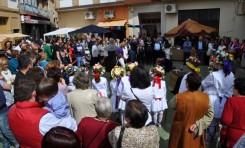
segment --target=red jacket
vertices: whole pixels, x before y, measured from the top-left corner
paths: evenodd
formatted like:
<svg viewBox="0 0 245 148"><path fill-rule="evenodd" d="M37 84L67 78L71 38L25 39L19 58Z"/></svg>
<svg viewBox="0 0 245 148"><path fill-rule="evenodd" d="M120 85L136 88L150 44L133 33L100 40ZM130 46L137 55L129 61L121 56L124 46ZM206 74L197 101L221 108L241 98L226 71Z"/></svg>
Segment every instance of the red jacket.
<svg viewBox="0 0 245 148"><path fill-rule="evenodd" d="M227 126L226 136L227 138L227 147L230 148L234 146L239 139L245 132L245 110L244 106L245 102L245 97L233 97L228 99L224 107L224 108L221 119L221 124Z"/></svg>
<svg viewBox="0 0 245 148"><path fill-rule="evenodd" d="M8 114L8 120L10 128L12 131L15 137L19 143L21 147L26 148L41 148L41 142L43 137L40 132L39 129L39 124L40 120L48 111L41 108L40 108L38 103L36 102L17 102L16 104L12 106Z"/></svg>

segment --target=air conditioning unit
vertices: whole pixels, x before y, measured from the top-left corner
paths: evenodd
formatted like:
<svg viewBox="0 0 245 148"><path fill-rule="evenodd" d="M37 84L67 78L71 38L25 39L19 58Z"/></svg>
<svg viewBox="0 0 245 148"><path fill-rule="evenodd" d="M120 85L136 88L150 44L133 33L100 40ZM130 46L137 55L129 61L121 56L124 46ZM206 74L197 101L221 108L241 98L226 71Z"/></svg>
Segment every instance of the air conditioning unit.
<svg viewBox="0 0 245 148"><path fill-rule="evenodd" d="M114 18L114 11L110 10L111 11L105 11L104 17L107 19Z"/></svg>
<svg viewBox="0 0 245 148"><path fill-rule="evenodd" d="M89 11L85 13L85 19L95 19L95 12L91 11Z"/></svg>
<svg viewBox="0 0 245 148"><path fill-rule="evenodd" d="M176 4L165 4L165 13L177 13Z"/></svg>

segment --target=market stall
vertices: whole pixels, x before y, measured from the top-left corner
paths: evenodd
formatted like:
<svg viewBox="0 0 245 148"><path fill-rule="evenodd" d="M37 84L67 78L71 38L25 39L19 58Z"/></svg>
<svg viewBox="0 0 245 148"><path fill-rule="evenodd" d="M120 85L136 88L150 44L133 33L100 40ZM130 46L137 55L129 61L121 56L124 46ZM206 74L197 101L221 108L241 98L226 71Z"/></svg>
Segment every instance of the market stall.
<svg viewBox="0 0 245 148"><path fill-rule="evenodd" d="M44 41L46 37L51 37L52 39L53 36L68 37L69 39L69 34L68 33L77 29L74 28L62 28L57 30L44 34Z"/></svg>

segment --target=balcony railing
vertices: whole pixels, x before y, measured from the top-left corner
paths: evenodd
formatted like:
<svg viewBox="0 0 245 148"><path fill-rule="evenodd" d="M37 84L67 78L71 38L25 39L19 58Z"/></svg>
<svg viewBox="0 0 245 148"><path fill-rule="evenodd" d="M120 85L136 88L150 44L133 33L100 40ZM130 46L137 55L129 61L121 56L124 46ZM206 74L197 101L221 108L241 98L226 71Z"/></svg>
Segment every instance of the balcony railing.
<svg viewBox="0 0 245 148"><path fill-rule="evenodd" d="M50 18L50 13L47 11L42 10L37 8L30 5L24 4L19 4L20 12L26 12L39 15L45 17L46 18Z"/></svg>

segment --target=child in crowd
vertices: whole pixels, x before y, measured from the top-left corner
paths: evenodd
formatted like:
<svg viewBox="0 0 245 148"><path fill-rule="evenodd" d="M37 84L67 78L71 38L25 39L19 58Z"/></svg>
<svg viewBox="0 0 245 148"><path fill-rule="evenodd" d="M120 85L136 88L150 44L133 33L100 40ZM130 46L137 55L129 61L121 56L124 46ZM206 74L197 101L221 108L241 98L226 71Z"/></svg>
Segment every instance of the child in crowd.
<svg viewBox="0 0 245 148"><path fill-rule="evenodd" d="M164 110L168 108L166 100L166 85L164 80L163 80L165 72L163 68L163 67L157 65L156 67L150 69L150 74L152 75L153 79L153 80L151 83L153 90L154 95L154 99L152 101L151 110L153 114L153 121L155 125L161 125L161 124L163 117Z"/></svg>
<svg viewBox="0 0 245 148"><path fill-rule="evenodd" d="M9 69L8 68L9 61L8 59L4 57L0 57L0 69L1 75L3 78L3 79L7 84L12 85L15 79L15 75L12 75ZM14 94L14 90L13 88L15 87L11 87L11 93ZM8 101L8 98L7 99Z"/></svg>
<svg viewBox="0 0 245 148"><path fill-rule="evenodd" d="M121 79L124 75L124 68L116 66L112 69L111 73L112 79L110 82L111 94L112 92L111 96L112 108L113 106L112 111L114 113L118 113L118 109L119 101L120 100L118 95L117 94L118 87L120 83Z"/></svg>
<svg viewBox="0 0 245 148"><path fill-rule="evenodd" d="M126 95L125 90L130 89L131 87L130 80L129 82L130 77L130 73L133 69L134 67L138 65L138 63L136 62L133 63L128 63L126 66L126 75L121 78L121 81L118 87L117 93L117 97L118 95L120 99L118 108L120 111L121 115L121 119L122 125L126 123L125 118L125 112L124 112L125 110L126 102L122 99L127 98L127 93Z"/></svg>
<svg viewBox="0 0 245 148"><path fill-rule="evenodd" d="M45 109L49 110L52 113L58 118L66 117L71 116L70 112L69 105L65 97L62 93L58 91L58 85L56 81L54 79L50 78L44 78L39 84L37 88L37 94L39 98L43 101L45 105Z"/></svg>
<svg viewBox="0 0 245 148"><path fill-rule="evenodd" d="M44 69L47 67L45 66L49 63L45 60L47 59L46 53L41 53L41 57L40 61L38 65Z"/></svg>
<svg viewBox="0 0 245 148"><path fill-rule="evenodd" d="M94 79L92 81L92 89L97 90L98 92L98 96L101 97L108 97L110 93L107 80L105 77L101 77L101 75L103 75L105 71L105 67L104 67L98 63L93 66L93 73Z"/></svg>

